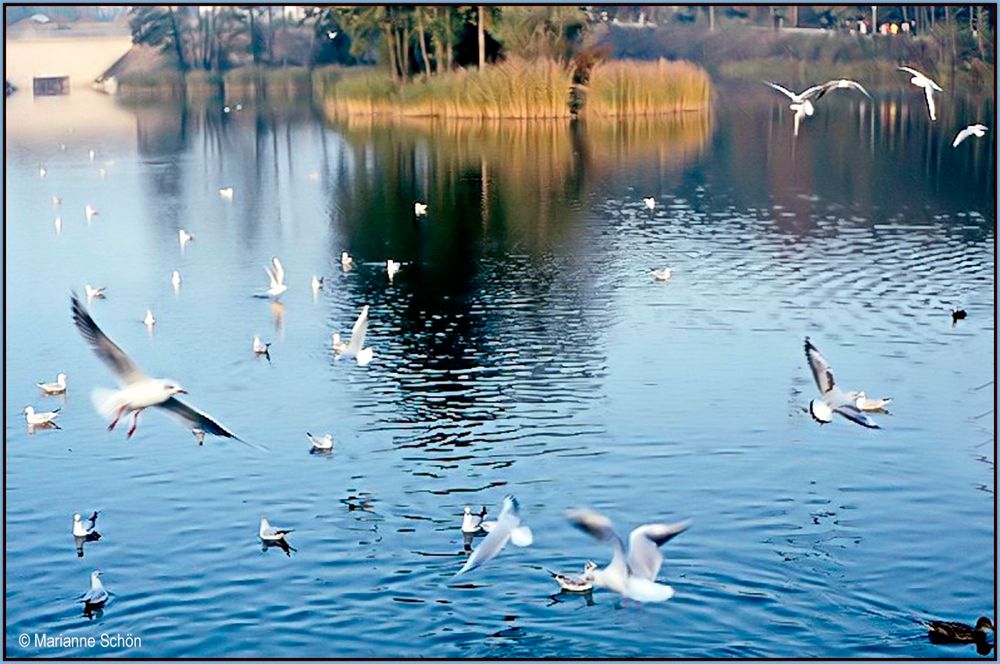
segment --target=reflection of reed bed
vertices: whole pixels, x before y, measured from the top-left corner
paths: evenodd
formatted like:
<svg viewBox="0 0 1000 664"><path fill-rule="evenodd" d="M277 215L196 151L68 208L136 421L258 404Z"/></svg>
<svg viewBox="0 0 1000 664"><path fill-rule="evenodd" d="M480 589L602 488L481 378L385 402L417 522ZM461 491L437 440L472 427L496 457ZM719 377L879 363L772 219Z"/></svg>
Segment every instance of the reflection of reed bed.
<svg viewBox="0 0 1000 664"><path fill-rule="evenodd" d="M665 165L674 164L680 166L691 162L703 153L709 141L712 130L712 113L685 113L666 116L646 116L626 118L607 118L597 117L585 119L583 126L591 160L598 165L610 154L614 160L645 160L653 158Z"/></svg>
<svg viewBox="0 0 1000 664"><path fill-rule="evenodd" d="M481 70L459 70L405 84L395 83L388 75L372 73L345 77L337 81L327 93L326 105L329 112L340 115L375 114L387 115L487 119L513 118L522 119L570 118L569 101L573 70L570 65L550 60L524 60L512 58Z"/></svg>
<svg viewBox="0 0 1000 664"><path fill-rule="evenodd" d="M309 70L303 67L291 67L271 70L245 67L222 73L197 70L190 71L182 78L180 74L167 72L150 72L124 75L119 81L119 94L126 101L177 99L183 95L190 102L202 102L214 99L233 100L247 100L262 97L292 100L308 98L312 91L312 80Z"/></svg>
<svg viewBox="0 0 1000 664"><path fill-rule="evenodd" d="M591 117L653 115L705 110L709 107L712 88L710 78L705 70L689 62L660 60L653 62L618 60L596 64L590 74L589 82L584 88L583 116Z"/></svg>

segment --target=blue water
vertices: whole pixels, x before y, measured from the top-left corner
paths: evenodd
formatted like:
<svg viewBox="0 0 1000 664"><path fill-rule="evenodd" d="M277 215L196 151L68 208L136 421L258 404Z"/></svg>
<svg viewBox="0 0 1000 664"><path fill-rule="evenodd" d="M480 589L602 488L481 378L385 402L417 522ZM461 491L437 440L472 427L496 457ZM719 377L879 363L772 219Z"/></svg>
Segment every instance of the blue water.
<svg viewBox="0 0 1000 664"><path fill-rule="evenodd" d="M919 621L994 616L995 133L951 149L955 130L994 112L959 99L942 101L939 122L929 126L919 94L878 97L873 107L831 94L795 138L785 104L767 93L682 122L481 125L327 121L308 108L253 107L225 115L220 108L125 107L84 90L67 98L34 100L20 92L7 101L6 218L6 653L11 656L552 657L976 657L974 649L932 646ZM107 429L90 404L90 391L114 381L71 324L68 293L106 285L108 298L89 305L95 319L148 373L178 379L191 402L270 454L212 436L201 447L179 422L146 412L133 439ZM602 510L625 532L642 523L693 518L692 528L666 545L660 579L677 590L669 603L640 605L599 589L590 597L560 595L545 570L578 571L587 558L606 564L611 550L568 525L562 513L580 505ZM894 398L877 431L839 419L821 428L802 409L817 394L801 349L806 335L823 351L843 387ZM466 557L459 525L465 504L497 514L504 493L516 494L536 542L528 548L509 547L482 569L452 580ZM346 334L363 304L371 305L371 365L333 359L330 334ZM138 635L142 646L38 648L32 639L49 636ZM72 513L96 510L102 538L77 558L70 533ZM97 567L113 597L100 614L88 619L75 601ZM278 306L252 296L268 285L263 268L275 254L284 262L290 288ZM294 551L261 550L256 530L261 513L288 529ZM60 430L27 432L21 410L60 407ZM46 399L33 385L68 373L67 397ZM335 435L333 455L311 455L305 432ZM270 362L250 352L253 334L272 344ZM384 272L387 257L404 262L392 284ZM671 266L671 281L655 284L649 270ZM197 236L181 253L176 233L181 226ZM413 220L415 199L429 200L429 216ZM341 271L340 251L351 251L358 266ZM158 320L151 334L140 322L149 306ZM952 326L951 306L964 307L969 317ZM169 279L176 268L184 279L176 294ZM311 275L326 277L314 299ZM101 212L88 225L84 204Z"/></svg>

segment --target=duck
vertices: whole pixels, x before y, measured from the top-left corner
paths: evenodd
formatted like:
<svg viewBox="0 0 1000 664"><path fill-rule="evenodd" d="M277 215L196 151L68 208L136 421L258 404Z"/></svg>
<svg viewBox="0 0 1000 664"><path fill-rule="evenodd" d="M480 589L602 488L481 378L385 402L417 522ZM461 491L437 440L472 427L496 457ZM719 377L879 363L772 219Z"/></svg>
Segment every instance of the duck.
<svg viewBox="0 0 1000 664"><path fill-rule="evenodd" d="M584 573L582 577L572 576L565 574L549 571L550 576L555 580L563 591L572 592L590 592L593 588L594 572L598 569L598 565L592 561L586 561L584 568Z"/></svg>
<svg viewBox="0 0 1000 664"><path fill-rule="evenodd" d="M957 323L958 320L962 320L966 319L967 315L965 309L953 308L952 312L952 316L953 324Z"/></svg>
<svg viewBox="0 0 1000 664"><path fill-rule="evenodd" d="M67 377L65 373L57 373L56 382L52 383L35 383L45 395L56 395L65 394L67 387L66 381Z"/></svg>
<svg viewBox="0 0 1000 664"><path fill-rule="evenodd" d="M929 638L932 643L945 645L952 644L965 644L974 643L980 646L980 653L985 646L985 653L995 645L995 626L987 616L981 616L973 627L961 622L935 621L930 621L926 623Z"/></svg>

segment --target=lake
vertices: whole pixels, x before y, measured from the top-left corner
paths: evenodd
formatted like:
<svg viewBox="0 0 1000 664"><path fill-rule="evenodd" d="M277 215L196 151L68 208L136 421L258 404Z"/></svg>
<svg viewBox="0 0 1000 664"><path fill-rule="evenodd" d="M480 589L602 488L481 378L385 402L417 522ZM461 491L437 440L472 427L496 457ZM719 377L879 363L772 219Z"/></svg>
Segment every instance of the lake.
<svg viewBox="0 0 1000 664"><path fill-rule="evenodd" d="M931 125L919 90L879 94L873 103L842 91L826 96L795 137L784 99L762 87L718 91L713 114L592 124L328 120L307 106L125 105L88 91L38 100L20 92L7 100L6 221L6 651L9 656L279 657L977 657L974 648L931 646L920 620L995 616L995 132L951 148L957 129L994 116L993 106L945 96ZM121 426L111 433L90 404L90 391L115 382L72 325L69 295L88 284L107 287L107 298L88 305L97 323L151 375L173 377L190 392L186 399L268 453L210 435L201 447L183 424L145 412L131 441ZM563 513L586 505L609 515L623 535L639 524L694 519L689 530L665 545L661 580L677 591L669 603L639 604L602 589L589 596L561 594L546 570L579 572L588 558L606 565L611 549L569 525ZM465 505L497 515L507 493L515 494L536 540L454 580L467 555L459 526ZM807 335L830 362L840 386L894 399L874 431L839 417L821 427L802 409L818 394L802 349ZM346 333L367 303L374 360L365 368L331 353L331 332ZM131 635L142 645L35 647L34 636ZM85 618L77 599L98 567L112 596L100 614ZM102 538L75 555L72 514L97 510ZM289 288L278 305L260 297L272 255L283 260ZM260 515L287 529L294 551L262 550L257 531ZM60 410L60 430L27 432L22 409ZM68 373L67 397L44 397L34 384ZM332 455L310 455L306 431L336 438ZM269 361L250 351L253 334L271 344ZM667 283L654 282L649 271L668 265L674 273ZM384 268L389 257L403 263L391 284ZM413 201L427 200L429 215L414 219ZM150 333L141 322L148 306L158 321ZM345 273L339 256L346 249L357 265ZM196 236L182 252L178 228ZM309 289L313 274L325 278L321 293ZM952 306L969 312L953 326ZM85 204L100 211L88 224Z"/></svg>

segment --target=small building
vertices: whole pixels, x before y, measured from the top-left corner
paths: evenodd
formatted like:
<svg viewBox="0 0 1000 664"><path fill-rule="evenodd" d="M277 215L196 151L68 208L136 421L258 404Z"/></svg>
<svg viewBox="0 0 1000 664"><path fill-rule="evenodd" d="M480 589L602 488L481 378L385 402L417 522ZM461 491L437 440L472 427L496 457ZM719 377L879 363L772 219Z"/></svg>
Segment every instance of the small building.
<svg viewBox="0 0 1000 664"><path fill-rule="evenodd" d="M69 94L70 88L70 81L69 76L36 76L32 78L33 86L33 94L36 96L47 96L64 95Z"/></svg>

